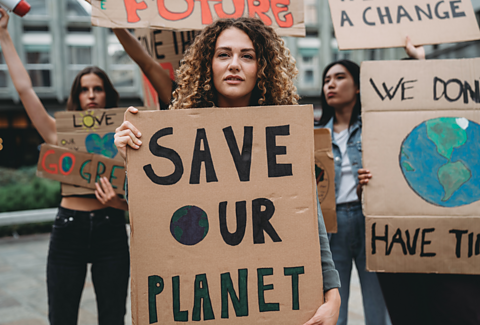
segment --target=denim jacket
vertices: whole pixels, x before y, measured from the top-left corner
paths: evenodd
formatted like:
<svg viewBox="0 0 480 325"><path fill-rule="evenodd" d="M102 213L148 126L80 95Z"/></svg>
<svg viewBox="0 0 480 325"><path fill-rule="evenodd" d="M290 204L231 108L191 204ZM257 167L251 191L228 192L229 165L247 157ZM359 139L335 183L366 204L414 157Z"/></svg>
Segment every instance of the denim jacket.
<svg viewBox="0 0 480 325"><path fill-rule="evenodd" d="M362 128L361 116L350 128L350 132L347 143L347 152L352 168L353 175L357 186L359 182L358 177L358 169L361 169L363 165L362 162L362 142L361 138ZM337 144L334 139L333 126L333 122L334 118L332 117L329 121L324 127L330 129L331 133L335 168L335 187L336 197L338 197L338 189L340 182L341 173L342 157L340 150Z"/></svg>

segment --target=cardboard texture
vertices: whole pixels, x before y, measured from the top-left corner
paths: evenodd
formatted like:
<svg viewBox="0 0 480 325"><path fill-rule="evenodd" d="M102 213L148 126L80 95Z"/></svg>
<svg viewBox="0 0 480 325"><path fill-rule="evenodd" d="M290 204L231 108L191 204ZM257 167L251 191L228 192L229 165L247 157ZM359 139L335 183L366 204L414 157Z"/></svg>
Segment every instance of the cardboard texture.
<svg viewBox="0 0 480 325"><path fill-rule="evenodd" d="M326 227L328 233L337 233L336 207L335 186L335 168L333 158L334 158L332 148L331 135L329 129L322 128L314 130L315 154L315 173L317 185L318 198L319 200Z"/></svg>
<svg viewBox="0 0 480 325"><path fill-rule="evenodd" d="M367 1L355 0L350 1L336 0L329 0L333 25L340 50L400 47L404 47L406 36L409 35L414 45L437 44L443 43L468 41L480 39L480 32L473 8L470 0L455 0L451 1L437 0L371 0Z"/></svg>
<svg viewBox="0 0 480 325"><path fill-rule="evenodd" d="M210 108L149 112L127 113L126 118L141 131L143 144L139 150L127 149L129 208L131 219L131 267L132 316L134 324L173 324L179 322L207 322L213 324L302 324L313 316L323 299L322 280L314 174L313 110L310 106L281 106L238 108Z"/></svg>
<svg viewBox="0 0 480 325"><path fill-rule="evenodd" d="M123 160L119 154L114 144L114 136L115 130L123 121L124 114L127 108L113 108L111 109L98 109L83 111L63 111L54 113L56 124L58 139L58 146L78 151L103 155L108 158L117 160L123 164ZM94 194L93 190L72 185L62 184L62 196L76 195ZM145 107L137 107L141 110Z"/></svg>
<svg viewBox="0 0 480 325"><path fill-rule="evenodd" d="M156 60L169 74L171 79L175 80L175 72L177 69L185 51L195 37L198 31L174 31L153 29L143 28L135 29L135 35L150 56ZM158 94L144 74L142 72L142 80L144 96L144 105L150 110L155 110L159 109L159 101Z"/></svg>
<svg viewBox="0 0 480 325"><path fill-rule="evenodd" d="M99 155L81 152L47 144L42 144L39 159L37 166L37 176L51 179L59 181L63 184L68 184L80 186L83 188L95 189L95 183L101 177L107 177L116 193L120 194L124 194L125 171L125 167L122 161L107 158L103 156Z"/></svg>
<svg viewBox="0 0 480 325"><path fill-rule="evenodd" d="M364 212L366 219L367 269L379 272L398 272L480 274L480 168L480 88L479 84L480 59L464 59L462 60L393 61L364 62L361 66L363 142L363 165L370 170L373 177L364 190Z"/></svg>
<svg viewBox="0 0 480 325"><path fill-rule="evenodd" d="M178 30L200 30L217 19L222 18L256 17L262 20L265 24L274 28L280 36L305 36L304 11L304 0L227 0L201 1L187 0L183 1L169 0L145 0L137 2L136 0L92 0L92 25L97 26L115 28L148 28Z"/></svg>

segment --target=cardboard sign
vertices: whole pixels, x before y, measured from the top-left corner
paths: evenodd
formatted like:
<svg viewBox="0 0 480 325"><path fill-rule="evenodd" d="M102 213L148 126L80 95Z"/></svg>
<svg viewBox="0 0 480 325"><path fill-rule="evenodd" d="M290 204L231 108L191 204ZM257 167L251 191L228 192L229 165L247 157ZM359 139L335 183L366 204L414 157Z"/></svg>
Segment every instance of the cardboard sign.
<svg viewBox="0 0 480 325"><path fill-rule="evenodd" d="M127 156L129 204L132 232L131 240L132 314L134 324L175 324L179 322L188 322L216 324L302 324L312 317L323 300L322 280L314 174L313 139L313 110L310 106L280 106L237 108L214 108L128 113L126 118L141 131L143 144L139 150L128 149Z"/></svg>
<svg viewBox="0 0 480 325"><path fill-rule="evenodd" d="M365 188L364 213L366 217L367 249L367 269L379 272L399 272L480 274L480 264L480 88L479 84L480 58L459 60L395 61L364 62L361 67L363 140L363 165L370 170L373 177Z"/></svg>
<svg viewBox="0 0 480 325"><path fill-rule="evenodd" d="M322 212L324 219L326 228L328 233L337 233L336 207L335 186L335 168L333 158L334 158L332 148L331 135L329 129L322 128L314 130L315 152L315 174L317 185L318 198L320 203Z"/></svg>
<svg viewBox="0 0 480 325"><path fill-rule="evenodd" d="M66 184L76 185L86 188L95 189L95 182L99 181L100 177L107 177L116 193L120 194L124 194L125 171L124 163L120 161L107 158L101 155L86 153L46 144L42 144L39 159L37 166L37 176L56 180Z"/></svg>
<svg viewBox="0 0 480 325"><path fill-rule="evenodd" d="M480 30L470 0L453 0L449 1L441 0L371 0L367 1L357 0L329 0L333 25L340 50L398 47L404 47L406 36L409 35L414 45L435 44L468 41L480 39Z"/></svg>
<svg viewBox="0 0 480 325"><path fill-rule="evenodd" d="M123 121L124 114L127 108L113 108L111 109L96 109L84 111L63 111L54 113L56 124L58 140L58 146L82 152L102 155L108 158L117 160L123 164L123 160L119 154L114 142L115 129L120 126ZM84 188L66 183L62 185L62 196L76 195L94 194L94 191L85 186ZM144 107L136 107L139 109L144 109Z"/></svg>
<svg viewBox="0 0 480 325"><path fill-rule="evenodd" d="M175 80L175 72L179 66L180 61L183 57L185 51L198 33L198 31L173 31L144 28L135 29L135 35L150 56L156 60L169 74L171 79ZM144 105L150 110L159 110L159 99L157 93L145 75L142 72L142 80L144 96Z"/></svg>
<svg viewBox="0 0 480 325"><path fill-rule="evenodd" d="M206 0L199 1L191 0L144 0L137 2L137 0L92 0L92 25L113 28L150 28L178 30L200 30L217 19L223 18L255 17L262 20L267 26L272 26L280 36L305 36L304 11L304 5L303 0Z"/></svg>

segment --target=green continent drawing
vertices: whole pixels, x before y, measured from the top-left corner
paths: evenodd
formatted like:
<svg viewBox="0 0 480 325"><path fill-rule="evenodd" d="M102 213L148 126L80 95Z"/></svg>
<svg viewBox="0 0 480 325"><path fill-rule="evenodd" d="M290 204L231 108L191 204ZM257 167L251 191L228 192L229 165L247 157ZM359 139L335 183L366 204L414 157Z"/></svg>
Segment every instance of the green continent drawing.
<svg viewBox="0 0 480 325"><path fill-rule="evenodd" d="M441 117L428 120L420 124L411 131L402 143L399 154L399 164L406 181L415 192L426 201L433 204L446 207L454 207L469 204L480 200L480 152L478 143L480 142L480 125L462 117Z"/></svg>

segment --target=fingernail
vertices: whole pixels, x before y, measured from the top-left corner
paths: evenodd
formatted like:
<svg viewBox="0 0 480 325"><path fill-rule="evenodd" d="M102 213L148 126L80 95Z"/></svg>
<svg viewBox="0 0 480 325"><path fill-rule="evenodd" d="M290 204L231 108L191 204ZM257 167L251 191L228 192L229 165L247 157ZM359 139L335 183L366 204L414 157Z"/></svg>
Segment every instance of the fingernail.
<svg viewBox="0 0 480 325"><path fill-rule="evenodd" d="M141 140L138 140L138 143L139 145L143 143L142 142Z"/></svg>
<svg viewBox="0 0 480 325"><path fill-rule="evenodd" d="M137 134L138 137L141 137L141 133L139 131Z"/></svg>

